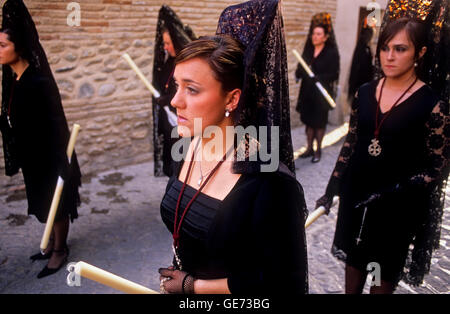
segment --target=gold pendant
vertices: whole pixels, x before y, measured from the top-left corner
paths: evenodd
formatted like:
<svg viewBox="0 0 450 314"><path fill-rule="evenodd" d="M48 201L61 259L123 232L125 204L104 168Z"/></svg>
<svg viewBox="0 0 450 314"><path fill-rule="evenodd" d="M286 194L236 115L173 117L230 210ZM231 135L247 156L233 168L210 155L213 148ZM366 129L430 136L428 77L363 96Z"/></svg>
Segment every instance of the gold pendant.
<svg viewBox="0 0 450 314"><path fill-rule="evenodd" d="M375 139L372 139L371 143L368 148L368 151L370 155L376 157L380 155L382 150L380 145L378 139L374 138Z"/></svg>

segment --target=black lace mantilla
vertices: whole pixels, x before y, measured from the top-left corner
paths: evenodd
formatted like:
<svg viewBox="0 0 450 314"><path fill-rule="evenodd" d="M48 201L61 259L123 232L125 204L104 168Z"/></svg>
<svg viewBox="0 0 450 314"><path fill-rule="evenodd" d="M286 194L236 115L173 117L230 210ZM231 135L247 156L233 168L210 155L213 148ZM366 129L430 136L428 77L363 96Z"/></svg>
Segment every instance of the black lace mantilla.
<svg viewBox="0 0 450 314"><path fill-rule="evenodd" d="M283 21L281 13L281 3L277 0L254 0L225 8L220 17L216 33L230 35L241 42L246 48L244 57L245 73L243 91L237 111L237 124L246 127L251 125L268 127L279 126L279 138L277 138L279 144L280 162L286 165L295 174L290 125L290 114L286 51ZM235 164L234 170L241 173L246 172L259 171L259 167L254 167L254 163ZM267 151L270 151L271 144L269 139ZM269 133L268 139L272 138Z"/></svg>

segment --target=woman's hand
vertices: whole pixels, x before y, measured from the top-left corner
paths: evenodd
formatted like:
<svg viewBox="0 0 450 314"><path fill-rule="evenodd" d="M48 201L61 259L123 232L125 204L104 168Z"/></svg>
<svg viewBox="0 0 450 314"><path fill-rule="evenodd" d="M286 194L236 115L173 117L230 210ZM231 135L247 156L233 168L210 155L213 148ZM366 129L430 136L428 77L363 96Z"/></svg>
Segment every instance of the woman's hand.
<svg viewBox="0 0 450 314"><path fill-rule="evenodd" d="M175 270L173 266L168 267L170 268L161 268L157 271L160 273L160 288L162 293L177 294L194 294L194 277L190 275L186 272L178 270Z"/></svg>
<svg viewBox="0 0 450 314"><path fill-rule="evenodd" d="M323 206L325 209L326 216L327 215L330 213L330 209L332 205L333 199L333 197L329 197L329 196L325 194L316 201L316 205L315 208L317 209L318 207Z"/></svg>

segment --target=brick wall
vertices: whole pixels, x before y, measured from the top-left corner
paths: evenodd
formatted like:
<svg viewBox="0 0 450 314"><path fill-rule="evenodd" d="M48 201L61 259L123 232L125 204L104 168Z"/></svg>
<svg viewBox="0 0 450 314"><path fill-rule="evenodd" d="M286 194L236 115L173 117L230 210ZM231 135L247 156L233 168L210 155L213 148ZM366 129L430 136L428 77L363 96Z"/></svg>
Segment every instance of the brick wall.
<svg viewBox="0 0 450 314"><path fill-rule="evenodd" d="M152 159L152 127L151 100L148 91L120 55L127 51L150 81L153 62L152 57L158 11L163 3L172 7L183 21L191 26L197 35L214 34L220 14L224 8L241 1L218 0L188 1L174 0L160 1L138 0L78 0L81 10L81 26L71 26L67 25L67 17L71 13L66 6L72 1L50 0L24 0L37 26L41 41L46 52L62 97L64 109L70 126L76 122L82 126L76 146L82 171L85 174L113 168L118 166L146 161ZM293 107L297 98L298 87L293 78L297 61L290 52L293 48L302 49L309 26L311 16L317 12L328 11L335 17L337 0L287 0L282 2L288 53L291 102ZM0 149L0 192L5 186L18 185L20 178L10 179L4 176L3 153ZM292 122L294 126L299 124L298 114L292 109Z"/></svg>

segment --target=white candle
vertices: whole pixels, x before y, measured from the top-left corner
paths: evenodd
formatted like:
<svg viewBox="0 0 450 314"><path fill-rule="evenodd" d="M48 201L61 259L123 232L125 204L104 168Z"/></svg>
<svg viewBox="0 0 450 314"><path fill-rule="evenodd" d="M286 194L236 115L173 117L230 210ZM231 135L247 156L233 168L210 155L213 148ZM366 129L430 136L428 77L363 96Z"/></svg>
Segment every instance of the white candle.
<svg viewBox="0 0 450 314"><path fill-rule="evenodd" d="M160 94L152 85L146 78L134 62L131 58L127 53L124 53L122 56L128 63L138 76L143 82L153 95L154 97L159 98L160 96Z"/></svg>
<svg viewBox="0 0 450 314"><path fill-rule="evenodd" d="M326 213L325 207L324 206L320 206L312 213L308 217L305 224L305 229L308 227L316 220L322 215ZM333 201L331 207L333 207L338 201L339 199L336 195L333 199Z"/></svg>
<svg viewBox="0 0 450 314"><path fill-rule="evenodd" d="M96 267L82 261L76 263L74 271L78 275L89 279L123 292L131 294L157 294L159 293L146 287L133 282L128 280Z"/></svg>
<svg viewBox="0 0 450 314"><path fill-rule="evenodd" d="M332 108L336 108L336 104L332 97L329 94L327 90L323 87L321 83L317 81L315 84ZM316 76L314 74L301 56L298 52L298 51L294 49L293 54L295 55L299 62L307 73L312 79Z"/></svg>
<svg viewBox="0 0 450 314"><path fill-rule="evenodd" d="M53 226L54 221L62 192L64 184L64 180L60 177L58 177L57 183L53 197L51 205L47 219L45 229L41 240L40 247L41 253L44 254L44 250L47 248L49 239ZM72 153L73 155L74 147L77 136L80 129L80 125L74 123L69 141L66 152L70 164Z"/></svg>
<svg viewBox="0 0 450 314"><path fill-rule="evenodd" d="M315 76L314 74L304 60L295 48L293 51L294 56L295 55L299 62L310 77L313 78Z"/></svg>

